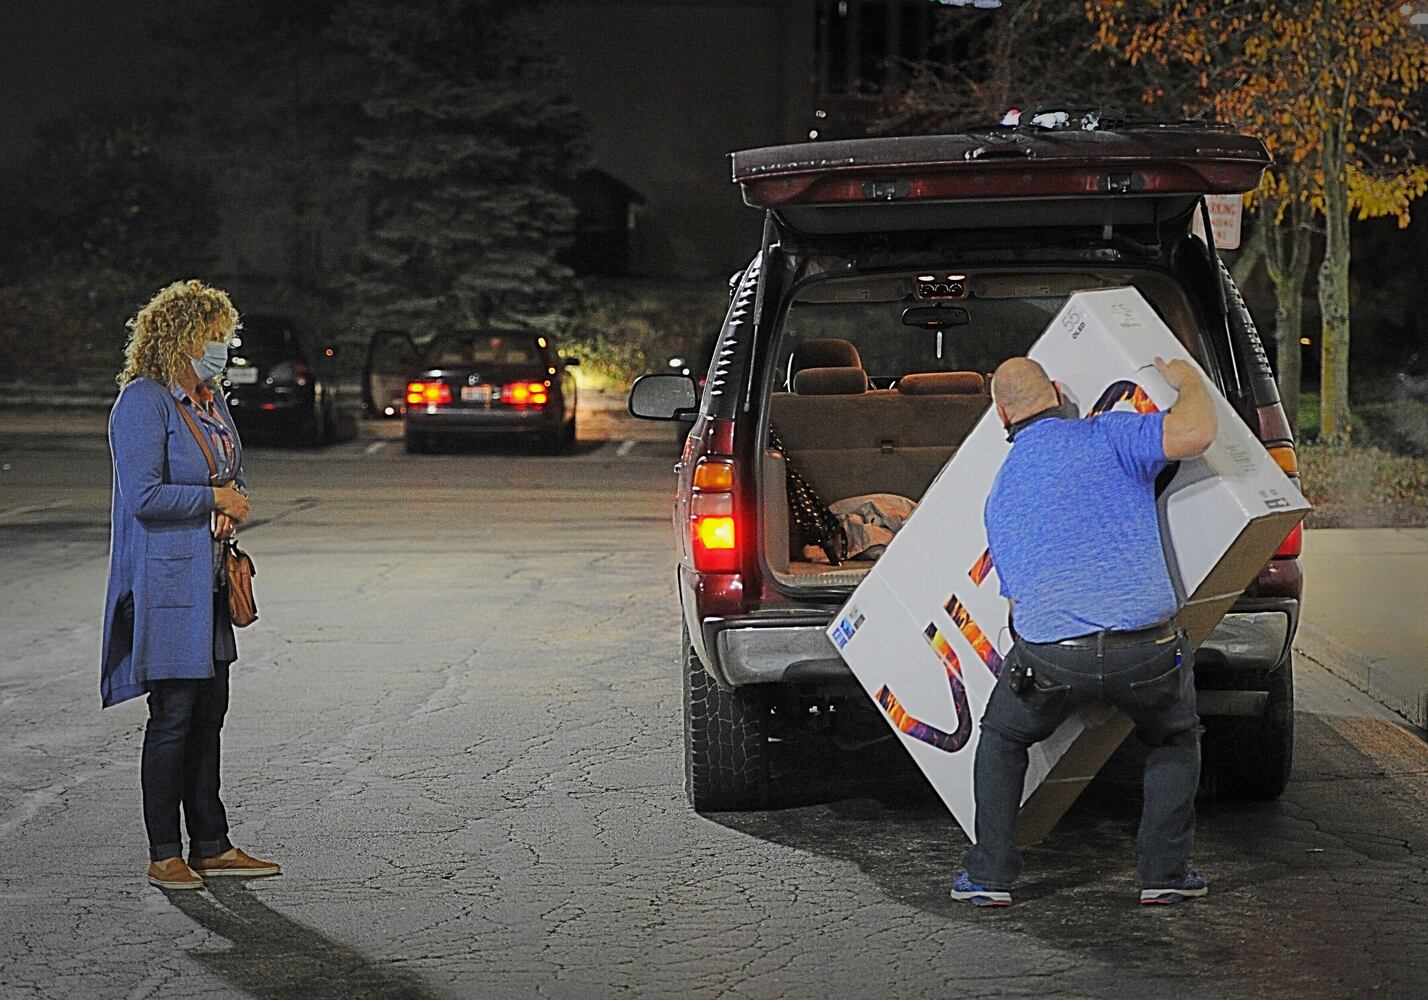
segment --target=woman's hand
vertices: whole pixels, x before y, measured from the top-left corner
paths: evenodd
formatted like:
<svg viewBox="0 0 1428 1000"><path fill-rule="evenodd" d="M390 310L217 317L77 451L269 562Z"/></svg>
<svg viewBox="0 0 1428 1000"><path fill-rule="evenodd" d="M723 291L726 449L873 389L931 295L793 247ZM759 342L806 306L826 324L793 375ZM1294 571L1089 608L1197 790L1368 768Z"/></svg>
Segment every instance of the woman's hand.
<svg viewBox="0 0 1428 1000"><path fill-rule="evenodd" d="M219 540L226 540L230 539L235 535L237 524L228 514L218 513L215 519L215 525L214 530L215 538Z"/></svg>
<svg viewBox="0 0 1428 1000"><path fill-rule="evenodd" d="M247 520L249 509L249 502L246 496L231 485L213 487L213 505L216 510L229 517L237 524L241 524Z"/></svg>

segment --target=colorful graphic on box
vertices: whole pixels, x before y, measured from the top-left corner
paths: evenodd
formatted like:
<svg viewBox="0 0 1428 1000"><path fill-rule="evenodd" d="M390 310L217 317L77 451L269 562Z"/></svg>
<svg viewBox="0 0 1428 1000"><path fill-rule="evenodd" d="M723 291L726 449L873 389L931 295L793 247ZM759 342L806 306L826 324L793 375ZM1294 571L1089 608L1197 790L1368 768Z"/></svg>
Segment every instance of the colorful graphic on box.
<svg viewBox="0 0 1428 1000"><path fill-rule="evenodd" d="M1002 668L1003 658L977 623L973 620L969 611L954 594L949 599L944 608L949 616L994 676L999 676Z"/></svg>
<svg viewBox="0 0 1428 1000"><path fill-rule="evenodd" d="M1095 416L1109 411L1121 403L1129 403L1136 413L1147 414L1159 412L1158 408L1150 399L1145 390L1136 383L1128 380L1121 380L1111 384L1087 413L1087 417Z"/></svg>
<svg viewBox="0 0 1428 1000"><path fill-rule="evenodd" d="M924 635L941 661L947 676L957 720L957 729L949 733L917 719L909 714L886 684L881 687L875 697L894 727L906 735L946 752L956 752L966 745L972 732L972 720L959 660L945 637L933 623L928 625Z"/></svg>
<svg viewBox="0 0 1428 1000"><path fill-rule="evenodd" d="M834 641L838 649L843 649L865 621L865 616L860 613L856 607L849 607L848 612L838 622L833 634Z"/></svg>
<svg viewBox="0 0 1428 1000"><path fill-rule="evenodd" d="M968 574L974 585L979 586L983 583L993 568L989 550L985 550L972 566Z"/></svg>

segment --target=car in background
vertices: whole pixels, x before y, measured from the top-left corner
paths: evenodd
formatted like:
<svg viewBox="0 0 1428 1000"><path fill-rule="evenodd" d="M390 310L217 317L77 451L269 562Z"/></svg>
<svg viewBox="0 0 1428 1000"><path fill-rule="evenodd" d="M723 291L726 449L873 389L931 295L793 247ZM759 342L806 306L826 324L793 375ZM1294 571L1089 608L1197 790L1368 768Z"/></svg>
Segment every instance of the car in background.
<svg viewBox="0 0 1428 1000"><path fill-rule="evenodd" d="M418 370L407 381L404 405L404 442L408 453L429 452L438 441L479 438L489 435L518 435L533 441L541 450L554 453L568 449L576 439L576 387L571 369L579 360L561 357L547 334L521 329L492 329L483 331L439 334L427 347Z"/></svg>
<svg viewBox="0 0 1428 1000"><path fill-rule="evenodd" d="M230 344L229 361L222 383L234 419L245 438L262 439L271 438L308 448L333 440L338 428L339 406L336 373L336 347L317 345L291 318L273 315L244 315L242 327Z"/></svg>
<svg viewBox="0 0 1428 1000"><path fill-rule="evenodd" d="M804 528L819 525L817 503L885 493L917 501L991 404L986 375L1008 357L1025 354L1073 291L1131 285L1145 296L1288 475L1298 474L1293 438L1261 341L1230 274L1191 222L1208 216L1205 196L1253 191L1270 159L1260 139L1196 123L1106 125L1089 117L1076 128L992 127L949 135L831 141L734 153L733 171L746 203L764 211L764 247L740 276L706 386L679 371L642 376L631 389L630 412L638 417L694 422L678 466L674 504L683 640L678 654L684 693L686 788L697 812L759 808L769 799L769 745L831 733L835 745L863 745L890 732L825 633L832 619L873 563L821 557ZM1290 775L1294 741L1292 642L1300 614L1302 529L1296 526L1195 656L1206 792L1220 798L1267 800L1280 795Z"/></svg>

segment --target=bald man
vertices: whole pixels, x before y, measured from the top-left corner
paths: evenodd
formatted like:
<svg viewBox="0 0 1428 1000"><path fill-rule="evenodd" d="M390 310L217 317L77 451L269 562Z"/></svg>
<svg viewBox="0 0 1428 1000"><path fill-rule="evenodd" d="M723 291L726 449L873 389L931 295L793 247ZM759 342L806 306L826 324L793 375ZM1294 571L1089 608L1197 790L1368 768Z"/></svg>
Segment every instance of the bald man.
<svg viewBox="0 0 1428 1000"><path fill-rule="evenodd" d="M1165 414L1113 412L1083 419L1035 360L1012 357L993 375L992 400L1013 444L987 498L984 514L991 558L1012 609L1013 643L983 717L975 762L976 840L952 889L952 898L983 906L1007 906L1022 863L1012 840L1031 746L1051 735L1070 713L1091 702L1126 710L1149 749L1144 776L1144 799L1138 842L1142 905L1175 903L1206 894L1209 882L1188 865L1194 834L1193 802L1200 774L1199 731L1190 651L1174 618L1177 606L1161 539L1155 493L1156 476L1171 462L1200 455L1212 444L1217 430L1215 405L1197 369L1183 360L1154 362L1179 398Z"/></svg>

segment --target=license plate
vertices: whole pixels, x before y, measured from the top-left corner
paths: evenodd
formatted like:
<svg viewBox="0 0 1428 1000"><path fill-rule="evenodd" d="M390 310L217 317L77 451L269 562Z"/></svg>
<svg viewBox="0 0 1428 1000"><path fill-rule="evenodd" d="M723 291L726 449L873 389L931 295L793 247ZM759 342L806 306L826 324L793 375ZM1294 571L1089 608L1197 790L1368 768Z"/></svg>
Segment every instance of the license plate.
<svg viewBox="0 0 1428 1000"><path fill-rule="evenodd" d="M480 385L472 386L461 386L461 402L466 403L489 403L492 395L492 387L488 385Z"/></svg>
<svg viewBox="0 0 1428 1000"><path fill-rule="evenodd" d="M258 380L258 369L251 367L235 367L228 369L226 377L230 384L238 385L243 384L256 384Z"/></svg>

